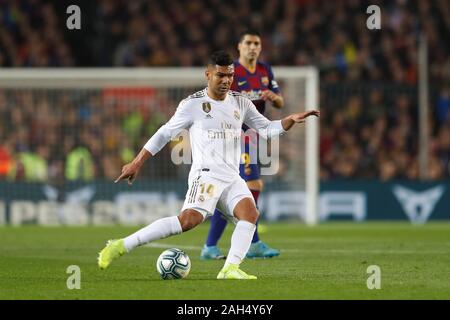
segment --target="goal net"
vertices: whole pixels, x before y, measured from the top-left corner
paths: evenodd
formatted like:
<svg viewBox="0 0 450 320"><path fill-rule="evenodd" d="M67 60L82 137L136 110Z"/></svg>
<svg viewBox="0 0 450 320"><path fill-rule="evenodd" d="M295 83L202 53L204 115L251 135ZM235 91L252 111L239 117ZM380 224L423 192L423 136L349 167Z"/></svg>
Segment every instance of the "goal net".
<svg viewBox="0 0 450 320"><path fill-rule="evenodd" d="M116 68L112 69L62 69L0 70L0 222L16 225L28 223L50 224L132 224L147 223L163 216L177 214L182 205L187 187L187 176L190 167L189 143L184 135L173 140L153 159L149 160L131 189L126 183L114 184L123 164L133 159L152 134L171 117L180 101L206 86L203 68L173 68L127 69ZM261 142L259 151L262 167L262 178L265 184L259 205L263 218L270 220L289 218L300 219L310 225L317 223L318 173L318 119L308 119L307 124L296 126L281 138ZM270 119L278 119L288 114L318 107L318 72L312 67L277 67L274 72L285 101L285 107L280 110L266 106L266 116Z"/></svg>

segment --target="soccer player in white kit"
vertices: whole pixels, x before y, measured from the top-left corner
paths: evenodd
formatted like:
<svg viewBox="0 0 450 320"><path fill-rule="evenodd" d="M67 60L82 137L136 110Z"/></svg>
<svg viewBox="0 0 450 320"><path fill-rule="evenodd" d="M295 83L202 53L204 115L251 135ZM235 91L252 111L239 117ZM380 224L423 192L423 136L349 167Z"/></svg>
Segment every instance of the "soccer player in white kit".
<svg viewBox="0 0 450 320"><path fill-rule="evenodd" d="M319 116L320 112L316 110L293 114L281 120L271 121L259 113L252 102L237 92L230 91L234 73L233 59L229 54L223 51L212 53L205 72L208 87L182 100L172 118L153 135L133 161L122 168L122 172L115 182L125 179L132 184L144 162L159 151L174 137L184 129L189 129L193 161L189 176L189 185L184 204L179 215L160 219L122 239L108 241L107 246L99 253L98 264L101 269L107 268L113 260L141 245L187 231L202 223L207 217L212 215L216 207L236 224L231 240L231 246L223 267L216 279L255 279L257 278L242 271L239 266L249 249L259 214L250 191L245 182L239 175L239 167L241 151L241 130L243 122L264 137L268 138L282 134L288 130L296 123L302 123L310 115Z"/></svg>

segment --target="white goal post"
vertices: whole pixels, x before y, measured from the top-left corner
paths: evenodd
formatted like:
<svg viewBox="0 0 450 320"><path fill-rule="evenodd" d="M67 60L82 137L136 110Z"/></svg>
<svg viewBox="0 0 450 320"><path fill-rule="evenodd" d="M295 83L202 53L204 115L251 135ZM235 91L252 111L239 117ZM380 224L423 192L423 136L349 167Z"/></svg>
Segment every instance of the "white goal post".
<svg viewBox="0 0 450 320"><path fill-rule="evenodd" d="M171 68L64 68L4 69L0 70L0 90L15 90L28 89L37 90L41 89L82 90L113 88L133 88L148 87L162 90L167 94L171 93L170 88L192 88L192 93L196 90L206 86L203 67L189 68L169 67ZM286 175L286 180L293 190L300 190L303 198L302 208L298 208L298 214L308 226L318 224L319 167L319 119L308 119L304 126L296 126L291 132L280 139L292 140L291 147L289 151L290 160ZM279 118L293 112L304 111L319 108L319 73L315 67L274 67L273 70L286 104L282 110L270 111L271 108L266 108L269 119L272 111Z"/></svg>

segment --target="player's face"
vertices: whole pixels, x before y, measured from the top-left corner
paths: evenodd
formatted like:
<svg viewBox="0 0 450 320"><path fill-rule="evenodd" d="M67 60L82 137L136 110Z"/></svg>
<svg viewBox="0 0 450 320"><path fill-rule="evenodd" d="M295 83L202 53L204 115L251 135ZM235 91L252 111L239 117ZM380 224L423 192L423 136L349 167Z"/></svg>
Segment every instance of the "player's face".
<svg viewBox="0 0 450 320"><path fill-rule="evenodd" d="M233 81L234 73L234 65L224 66L214 65L216 66L209 66L206 72L206 76L208 81L208 86L214 95L219 98L223 98L227 93L230 89L231 85Z"/></svg>
<svg viewBox="0 0 450 320"><path fill-rule="evenodd" d="M238 44L238 48L240 55L240 57L245 59L249 61L252 61L257 60L260 54L262 49L261 40L259 36L253 35L245 35L242 39L240 43Z"/></svg>

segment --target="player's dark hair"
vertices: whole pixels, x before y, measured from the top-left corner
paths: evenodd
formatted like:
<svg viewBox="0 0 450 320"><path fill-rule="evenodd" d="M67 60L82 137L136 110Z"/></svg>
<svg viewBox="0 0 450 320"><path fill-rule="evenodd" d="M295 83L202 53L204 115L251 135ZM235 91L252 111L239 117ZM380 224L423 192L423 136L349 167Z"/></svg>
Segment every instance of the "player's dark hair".
<svg viewBox="0 0 450 320"><path fill-rule="evenodd" d="M233 59L230 54L222 50L218 51L216 51L211 54L209 58L208 65L228 66L233 64Z"/></svg>
<svg viewBox="0 0 450 320"><path fill-rule="evenodd" d="M256 29L248 28L239 33L239 42L242 42L243 38L247 35L257 36L261 38L261 34Z"/></svg>

